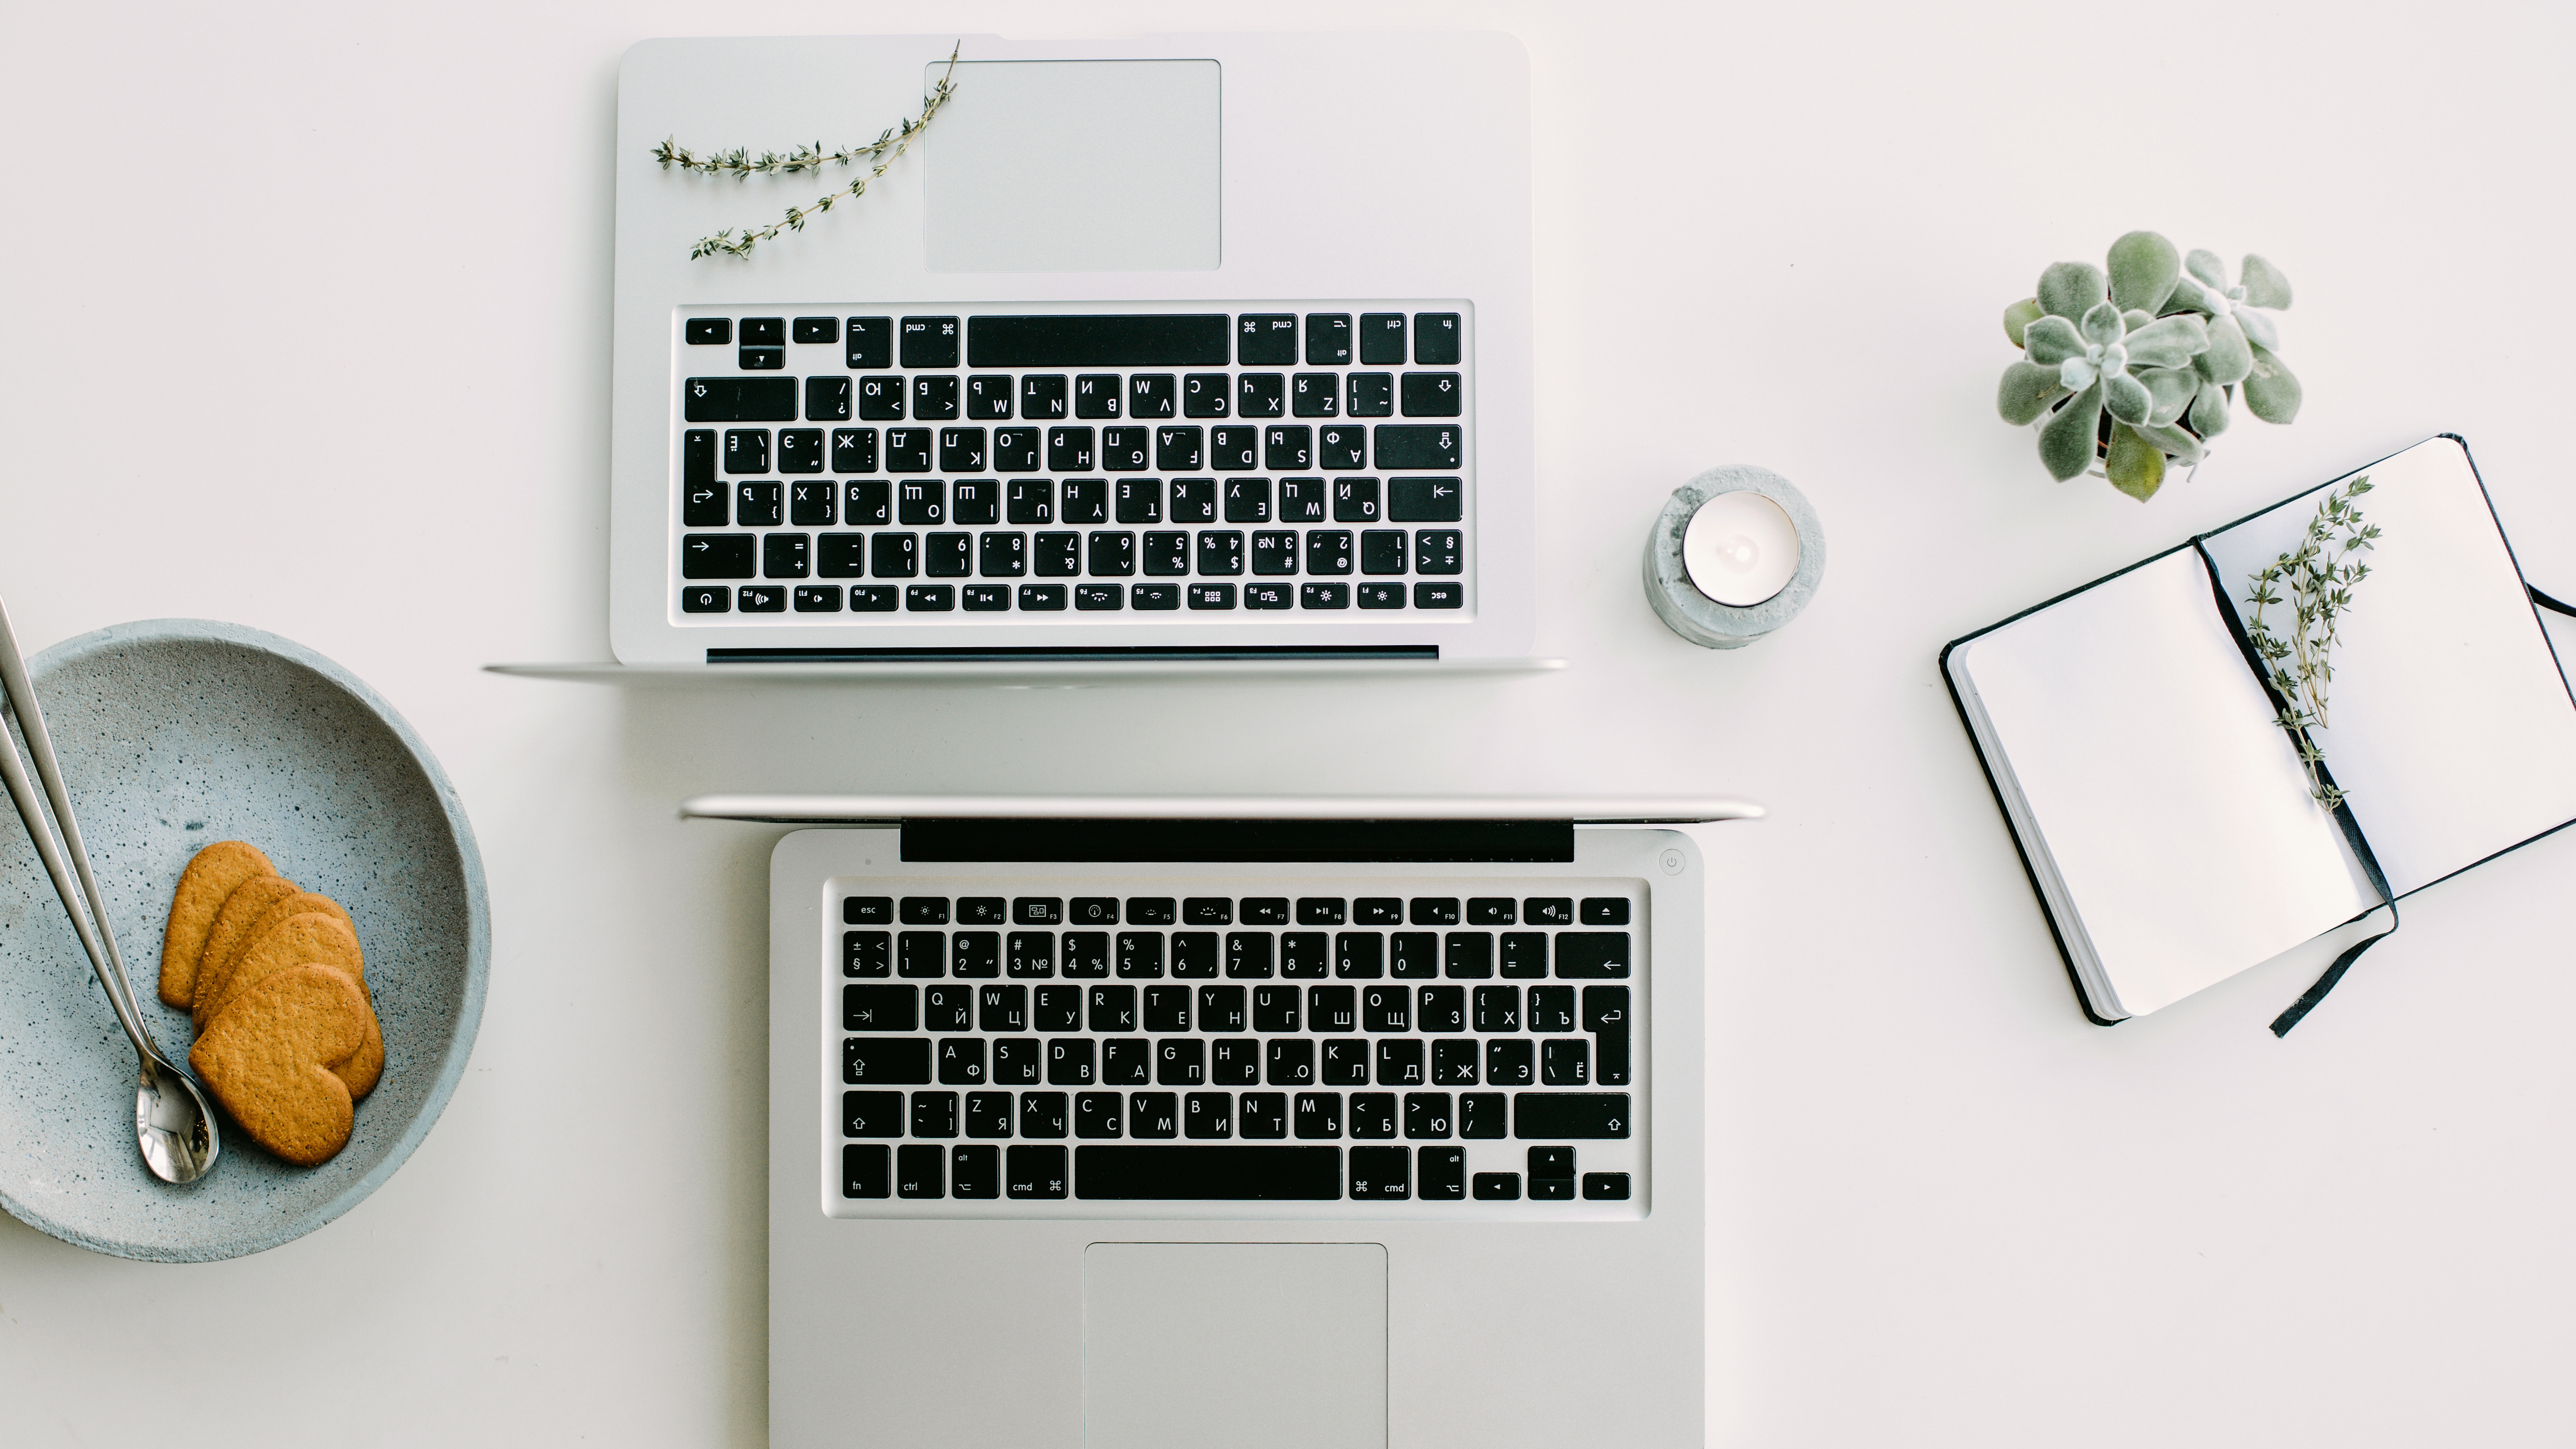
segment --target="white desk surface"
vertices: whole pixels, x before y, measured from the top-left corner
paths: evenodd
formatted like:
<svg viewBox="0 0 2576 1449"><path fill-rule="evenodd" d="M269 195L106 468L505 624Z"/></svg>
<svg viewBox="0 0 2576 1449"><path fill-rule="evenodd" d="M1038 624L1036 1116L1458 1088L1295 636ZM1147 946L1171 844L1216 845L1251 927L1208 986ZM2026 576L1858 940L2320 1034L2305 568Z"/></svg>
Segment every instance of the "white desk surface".
<svg viewBox="0 0 2576 1449"><path fill-rule="evenodd" d="M1698 6L1351 3L1231 7L1242 25L1497 26L1524 37L1535 73L1544 653L1573 666L1524 679L1146 682L1069 692L958 687L621 690L484 675L487 661L604 659L611 133L619 52L638 37L737 30L1122 31L1224 24L1209 4L493 4L156 4L11 7L0 52L0 133L10 140L0 581L31 648L122 619L197 614L286 633L367 677L421 728L472 810L494 892L490 1002L465 1083L407 1170L338 1224L249 1261L175 1268L97 1258L0 1218L0 1415L12 1444L130 1444L167 1405L203 1412L201 1443L757 1445L765 1416L763 827L677 821L681 797L719 789L1731 793L1767 803L1769 821L1711 828L1709 1379L1711 1441L1741 1446L2563 1443L2576 1278L2571 836L2530 847L2409 902L2405 924L2286 1042L2263 1030L2313 968L2281 961L2116 1031L2084 1023L1933 662L1942 642L2272 499L2444 429L2467 435L2534 580L2576 592L2576 501L2565 459L2576 153L2564 86L2576 9L2532 4ZM2292 428L2239 419L2209 464L2144 508L2092 480L2055 486L1992 408L2005 303L2134 226L2284 266L2298 290L2282 331L2309 401ZM1669 636L1640 597L1640 541L1670 487L1726 460L1772 466L1814 500L1834 550L1818 600L1780 636L1726 655ZM784 246L869 224L864 204Z"/></svg>

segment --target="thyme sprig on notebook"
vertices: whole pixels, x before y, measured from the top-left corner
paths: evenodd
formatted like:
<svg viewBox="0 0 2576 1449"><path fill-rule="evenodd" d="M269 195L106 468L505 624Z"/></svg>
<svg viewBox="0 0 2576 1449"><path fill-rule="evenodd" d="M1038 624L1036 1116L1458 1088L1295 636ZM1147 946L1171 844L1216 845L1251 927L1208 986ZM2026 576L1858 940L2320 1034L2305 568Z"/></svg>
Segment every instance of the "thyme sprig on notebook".
<svg viewBox="0 0 2576 1449"><path fill-rule="evenodd" d="M690 255L693 260L719 254L740 256L787 231L801 231L808 220L830 210L842 200L859 198L907 149L954 93L953 71L962 44L953 47L947 68L925 99L921 114L884 131L871 143L826 152L819 141L784 153L765 151L754 157L744 147L701 157L668 138L650 153L665 170L675 167L698 174L729 175L741 182L755 175L795 175L831 167L875 163L867 174L803 207L788 207L782 221L736 233L731 227L695 242Z"/></svg>
<svg viewBox="0 0 2576 1449"><path fill-rule="evenodd" d="M2369 575L2369 565L2355 556L2373 549L2381 530L2367 523L2355 501L2372 487L2366 475L2325 497L2297 547L2250 577L2248 635L2265 669L2280 712L2276 722L2296 739L2314 799L2331 810L2341 806L2346 792L2326 781L2320 770L2324 755L2306 731L2328 726L2328 696L2333 673L2331 654L2340 618L2350 607L2353 587ZM2295 619L2287 640L2266 623L2265 609L2287 605Z"/></svg>

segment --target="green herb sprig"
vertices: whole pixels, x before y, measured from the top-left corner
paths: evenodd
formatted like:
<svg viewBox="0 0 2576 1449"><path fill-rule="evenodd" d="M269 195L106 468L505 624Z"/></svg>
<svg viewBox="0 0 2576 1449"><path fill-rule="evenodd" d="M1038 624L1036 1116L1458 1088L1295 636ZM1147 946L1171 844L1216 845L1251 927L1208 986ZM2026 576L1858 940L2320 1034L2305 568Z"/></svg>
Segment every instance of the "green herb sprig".
<svg viewBox="0 0 2576 1449"><path fill-rule="evenodd" d="M962 44L953 47L946 70L925 99L921 114L883 132L870 144L825 151L819 141L782 154L765 151L754 157L744 147L701 157L668 138L650 153L665 170L675 167L693 173L730 176L741 182L755 175L792 175L873 161L872 170L842 188L826 194L808 206L787 208L782 221L737 232L729 228L695 242L690 255L693 260L715 255L747 255L762 242L777 239L783 232L801 231L808 220L866 192L868 186L894 164L954 94L953 71Z"/></svg>
<svg viewBox="0 0 2576 1449"><path fill-rule="evenodd" d="M2279 710L2277 723L2297 740L2301 760L2310 778L2312 796L2329 810L2342 806L2346 792L2326 782L2320 771L2323 755L2306 731L2328 725L2328 695L2333 673L2331 654L2340 618L2350 607L2353 587L2369 575L2369 565L2355 556L2373 549L2382 531L2366 522L2355 501L2372 487L2366 475L2326 497L2310 522L2298 548L2251 576L2249 636L2268 676ZM2265 609L2287 604L2296 622L2285 640L2266 623Z"/></svg>

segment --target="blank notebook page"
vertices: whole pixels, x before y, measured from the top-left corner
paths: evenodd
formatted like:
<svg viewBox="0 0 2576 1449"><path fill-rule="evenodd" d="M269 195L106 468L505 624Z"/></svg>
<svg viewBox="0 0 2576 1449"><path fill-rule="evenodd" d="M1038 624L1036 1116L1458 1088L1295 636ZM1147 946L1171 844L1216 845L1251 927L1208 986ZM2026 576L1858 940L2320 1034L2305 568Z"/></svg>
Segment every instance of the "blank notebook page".
<svg viewBox="0 0 2576 1449"><path fill-rule="evenodd" d="M2376 904L2331 815L2313 802L2294 752L2226 627L2200 557L2186 549L2153 561L1971 641L1964 667L2122 1010L2143 1015L2318 935Z"/></svg>
<svg viewBox="0 0 2576 1449"><path fill-rule="evenodd" d="M2372 567L2338 626L2326 728L2313 733L2394 893L2402 895L2576 817L2576 708L2462 445L2437 437L2364 470L2374 486L2357 504L2383 535L2363 557ZM2325 495L2312 492L2206 540L2235 601L2242 599L2250 573L2294 546ZM2266 608L2267 623L2282 619L2280 609Z"/></svg>

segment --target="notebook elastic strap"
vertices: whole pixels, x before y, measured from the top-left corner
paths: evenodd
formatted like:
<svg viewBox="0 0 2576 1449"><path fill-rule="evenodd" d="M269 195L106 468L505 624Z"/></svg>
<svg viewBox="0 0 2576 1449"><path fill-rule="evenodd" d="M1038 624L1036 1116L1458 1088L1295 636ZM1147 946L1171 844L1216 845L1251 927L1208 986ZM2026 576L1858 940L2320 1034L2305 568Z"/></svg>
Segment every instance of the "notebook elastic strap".
<svg viewBox="0 0 2576 1449"><path fill-rule="evenodd" d="M2269 1024L2276 1038L2285 1035L2337 985L2349 967L2363 952L2395 932L2400 923L2394 897L2376 857L2346 802L2333 806L2332 815L2380 902L2342 924L2361 919L2386 909L2390 923L2387 929L2367 937L2342 952L2300 998ZM2203 536L2192 539L2210 580L2217 611L2247 664L2275 706L2278 720L2291 719L2291 705L2262 661L2226 593L2217 564L2206 549ZM2304 756L2314 748L2306 730L2284 724L2283 728ZM2331 789L2336 782L2322 757L2314 765L2318 781Z"/></svg>
<svg viewBox="0 0 2576 1449"><path fill-rule="evenodd" d="M2526 585L2527 592L2533 603L2542 608L2564 615L2576 617L2576 607L2560 600L2537 588Z"/></svg>

